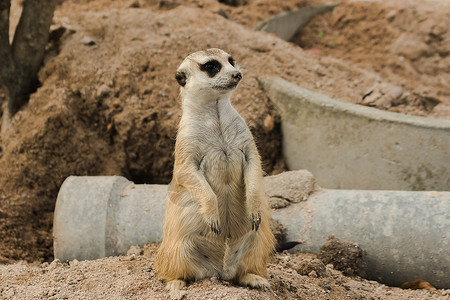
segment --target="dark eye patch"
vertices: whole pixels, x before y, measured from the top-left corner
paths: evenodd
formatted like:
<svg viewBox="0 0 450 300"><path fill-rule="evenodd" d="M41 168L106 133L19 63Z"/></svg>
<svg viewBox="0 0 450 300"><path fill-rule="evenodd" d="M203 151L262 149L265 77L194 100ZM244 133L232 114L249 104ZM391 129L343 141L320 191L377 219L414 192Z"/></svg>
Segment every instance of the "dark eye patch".
<svg viewBox="0 0 450 300"><path fill-rule="evenodd" d="M233 66L235 66L235 59L234 61L233 57L230 56L228 59L228 62Z"/></svg>
<svg viewBox="0 0 450 300"><path fill-rule="evenodd" d="M200 65L200 70L205 72L209 75L208 76L212 78L213 77L218 73L219 73L222 67L222 65L216 60L212 60Z"/></svg>

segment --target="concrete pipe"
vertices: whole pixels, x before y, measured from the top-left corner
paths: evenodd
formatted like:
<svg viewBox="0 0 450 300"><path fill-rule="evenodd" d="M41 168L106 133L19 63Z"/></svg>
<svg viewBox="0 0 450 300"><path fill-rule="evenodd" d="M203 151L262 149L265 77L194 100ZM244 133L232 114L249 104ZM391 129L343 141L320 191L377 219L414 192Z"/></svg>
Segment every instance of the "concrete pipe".
<svg viewBox="0 0 450 300"><path fill-rule="evenodd" d="M280 78L264 78L259 81L263 89L279 111L282 119L282 143L283 155L289 170L306 169L312 172L321 187L333 189L403 190L433 190L450 191L450 120L435 119L394 113L332 99L324 95L307 90Z"/></svg>
<svg viewBox="0 0 450 300"><path fill-rule="evenodd" d="M165 198L167 191L167 185L136 185L123 177L113 176L83 177L70 176L65 180L60 189L57 199L54 216L53 232L54 238L54 256L62 261L76 260L88 260L117 255L126 253L132 245L142 246L148 243L161 242L163 232L163 223L166 206Z"/></svg>
<svg viewBox="0 0 450 300"><path fill-rule="evenodd" d="M357 243L360 247L366 251L367 273L367 278L393 286L398 286L404 282L419 279L428 281L437 288L450 288L450 192L375 191L353 190L326 190L305 201L275 211L273 218L283 224L286 229L287 240L299 240L305 242L295 249L302 252L318 253L320 246L324 244L329 235L333 235L341 240Z"/></svg>
<svg viewBox="0 0 450 300"><path fill-rule="evenodd" d="M339 239L359 244L367 253L367 277L391 285L398 285L403 282L418 279L426 280L438 288L450 288L450 192L365 191L351 190L325 190L314 194L306 201L291 204L285 208L275 210L273 218L281 222L287 230L287 240L300 240L305 242L295 250L316 253L329 235L333 235ZM161 241L166 200L167 185L136 185L122 177L70 177L62 184L57 200L54 218L54 256L61 261L95 259L112 255L125 254L131 246Z"/></svg>
<svg viewBox="0 0 450 300"><path fill-rule="evenodd" d="M328 4L326 5L321 5L305 7L292 11L282 13L274 17L264 21L257 25L254 29L256 31L263 31L274 34L283 39L289 42L294 36L298 30L308 24L316 15L331 11L340 4Z"/></svg>

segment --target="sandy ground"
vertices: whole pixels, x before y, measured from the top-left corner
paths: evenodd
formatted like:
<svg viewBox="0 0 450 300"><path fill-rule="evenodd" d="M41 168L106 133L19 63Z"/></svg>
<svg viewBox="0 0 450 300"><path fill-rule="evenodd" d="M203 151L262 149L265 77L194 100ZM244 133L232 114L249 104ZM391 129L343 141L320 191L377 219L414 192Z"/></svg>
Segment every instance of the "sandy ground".
<svg viewBox="0 0 450 300"><path fill-rule="evenodd" d="M403 0L370 2L343 1L340 7L315 19L289 43L269 34L250 30L258 23L281 12L327 1L293 1L247 0L245 5L234 7L211 0L146 1L116 0L65 0L56 10L52 30L64 28L64 34L51 40L39 78L42 86L31 96L29 104L15 116L8 131L0 139L0 263L13 265L1 265L0 295L6 298L58 297L68 292L67 298L106 298L106 292L116 298L130 298L148 295L161 298L166 296L151 270L153 245L144 256L112 258L70 265L54 263L50 266L26 265L22 260L38 264L52 261L52 222L55 199L61 183L68 175L123 175L137 183L169 183L172 173L174 140L180 113L177 84L172 75L185 56L199 49L218 47L228 51L245 71L243 80L233 97L233 103L248 123L255 137L268 174L277 174L285 169L281 154L280 117L258 85L258 76L279 76L307 88L341 100L403 113L450 119L450 59L450 5L448 1ZM209 280L191 285L184 295L190 298L203 297L207 286L212 298L227 294L232 299L265 298L345 299L347 292L349 299L426 299L448 297L448 291L404 291L335 274L323 278L296 274L286 261L305 258L300 255L283 254L276 257L269 268L272 289L262 293ZM11 33L19 15L20 1L13 1Z"/></svg>
<svg viewBox="0 0 450 300"><path fill-rule="evenodd" d="M271 285L270 289L262 291L241 287L213 278L191 283L184 290L168 292L164 290L164 284L157 279L154 269L154 263L157 245L148 245L144 249L132 248L127 256L112 257L91 261L73 261L66 263L55 261L38 265L28 265L24 262L11 265L0 265L0 297L7 299L237 299L332 299L336 300L345 299L450 299L450 290L405 290L390 287L356 277L344 276L330 265L325 265L311 255L281 253L272 258L268 267L268 278Z"/></svg>

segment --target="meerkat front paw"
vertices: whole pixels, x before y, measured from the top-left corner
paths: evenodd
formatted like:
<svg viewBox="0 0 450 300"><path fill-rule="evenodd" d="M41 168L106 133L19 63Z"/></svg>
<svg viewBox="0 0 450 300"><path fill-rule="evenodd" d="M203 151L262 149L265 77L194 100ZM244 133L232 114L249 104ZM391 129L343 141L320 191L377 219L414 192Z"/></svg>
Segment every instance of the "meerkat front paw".
<svg viewBox="0 0 450 300"><path fill-rule="evenodd" d="M261 223L261 215L258 211L258 213L252 213L250 217L251 227L252 225L252 230L258 231L260 223Z"/></svg>
<svg viewBox="0 0 450 300"><path fill-rule="evenodd" d="M207 220L207 224L209 225L211 232L216 233L214 234L219 235L221 233L221 229L220 224L218 218L210 218Z"/></svg>
<svg viewBox="0 0 450 300"><path fill-rule="evenodd" d="M212 197L208 201L204 201L204 203L201 209L201 213L205 222L208 226L212 233L219 235L221 232L221 230L219 218L219 213L217 201L217 200L216 196Z"/></svg>

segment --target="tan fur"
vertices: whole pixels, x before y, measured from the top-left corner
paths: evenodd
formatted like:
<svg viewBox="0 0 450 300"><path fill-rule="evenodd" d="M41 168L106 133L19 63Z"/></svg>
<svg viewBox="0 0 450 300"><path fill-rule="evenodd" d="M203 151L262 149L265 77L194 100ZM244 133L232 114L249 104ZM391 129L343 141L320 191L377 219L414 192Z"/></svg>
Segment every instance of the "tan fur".
<svg viewBox="0 0 450 300"><path fill-rule="evenodd" d="M164 228L164 237L157 256L156 270L160 278L167 281L167 289L179 289L185 286L186 282L214 276L253 287L267 287L269 282L265 279L267 262L270 254L274 251L274 238L269 226L270 218L270 210L261 186L263 174L259 155L252 136L245 122L231 104L230 100L234 87L230 87L230 83L237 83L240 79L239 69L228 61L230 55L219 49L211 49L194 53L187 57L180 66L177 73L185 84L181 89L183 113L179 126L175 150L175 163L172 181L170 185ZM199 67L213 58L222 64L221 71L212 78Z"/></svg>

